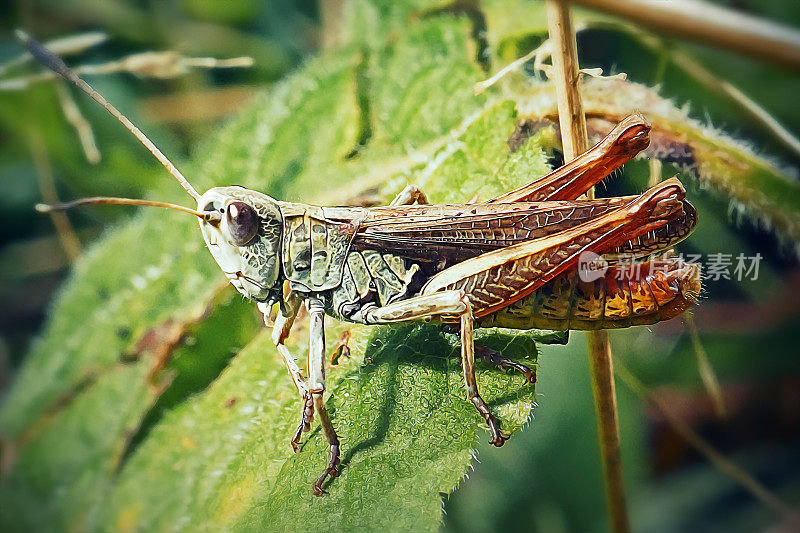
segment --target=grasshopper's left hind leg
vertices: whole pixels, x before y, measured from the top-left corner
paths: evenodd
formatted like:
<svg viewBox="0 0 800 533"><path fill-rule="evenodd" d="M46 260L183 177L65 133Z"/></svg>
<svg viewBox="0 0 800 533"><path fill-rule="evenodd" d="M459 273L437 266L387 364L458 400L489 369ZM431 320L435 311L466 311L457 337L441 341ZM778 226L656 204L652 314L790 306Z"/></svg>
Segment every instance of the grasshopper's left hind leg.
<svg viewBox="0 0 800 533"><path fill-rule="evenodd" d="M313 406L317 413L324 433L329 445L329 455L328 464L326 468L313 484L313 493L318 496L325 493L322 486L327 477L336 477L339 473L338 466L340 462L340 443L324 404L323 397L325 390L325 351L324 306L321 300L312 297L305 302L310 315L310 331L308 365L309 369L309 388L313 401Z"/></svg>
<svg viewBox="0 0 800 533"><path fill-rule="evenodd" d="M491 443L501 447L507 438L501 434L496 420L479 393L475 374L474 320L471 304L462 290L450 290L415 297L367 310L364 315L365 322L369 324L386 324L446 316L451 317L459 317L460 323L461 353L464 382L468 398L473 404L487 423L491 433Z"/></svg>

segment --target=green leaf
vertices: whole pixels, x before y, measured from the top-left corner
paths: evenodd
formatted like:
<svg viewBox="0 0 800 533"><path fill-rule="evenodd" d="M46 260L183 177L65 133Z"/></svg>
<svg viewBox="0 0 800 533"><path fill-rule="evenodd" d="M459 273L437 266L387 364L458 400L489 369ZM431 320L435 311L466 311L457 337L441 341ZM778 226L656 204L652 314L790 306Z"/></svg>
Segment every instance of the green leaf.
<svg viewBox="0 0 800 533"><path fill-rule="evenodd" d="M441 493L450 493L463 476L476 442L476 431L486 437L470 403L463 400L462 380L452 335L432 325L355 329L352 347L357 355L330 373L331 400L327 403L344 444L342 475L328 486L329 496L314 498L309 487L327 461L327 443L317 428L307 437L301 453L292 456L286 443L299 417L297 395L266 334L258 336L204 394L171 412L155 429L126 466L102 512L104 523L135 530L167 529L179 524L188 531L207 525L228 529L297 529L299 524L350 529L379 528L432 529L441 518ZM530 389L520 376L505 376L482 366L478 378L493 409L501 415L507 429L516 430L528 418ZM527 334L514 337L488 332L484 343L505 348L505 352L535 363L536 345ZM167 476L170 483L152 483Z"/></svg>

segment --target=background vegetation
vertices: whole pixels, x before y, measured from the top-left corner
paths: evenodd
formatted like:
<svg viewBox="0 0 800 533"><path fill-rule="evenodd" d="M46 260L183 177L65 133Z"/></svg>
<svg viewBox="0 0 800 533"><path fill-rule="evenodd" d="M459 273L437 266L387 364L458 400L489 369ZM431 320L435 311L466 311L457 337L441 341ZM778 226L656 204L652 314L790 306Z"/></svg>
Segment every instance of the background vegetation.
<svg viewBox="0 0 800 533"><path fill-rule="evenodd" d="M103 161L91 165L51 83L38 83L22 91L0 92L0 201L6 215L0 252L2 348L6 392L0 414L3 441L0 522L13 529L192 529L200 524L221 527L436 527L444 501L444 528L458 531L521 526L545 531L604 529L605 511L583 334L572 334L568 346L537 345L556 339L488 332L487 343L540 364L536 392L517 377L482 368L479 380L509 429L520 428L535 397L538 406L530 424L498 451L485 444L486 433L462 396L452 338L435 327L355 329L353 358L333 371L332 414L342 434L347 466L324 500L310 498L309 482L325 460L320 434L312 433L303 453L291 458L286 440L296 415L295 395L250 306L226 289L192 222L170 213L97 209L69 214L79 239L88 248L72 267L49 219L32 213L49 167L61 198L112 193L184 201L176 187L126 132L78 94L74 99L93 130ZM95 29L108 32L109 40L69 59L72 65L104 63L147 50L176 50L187 56L254 57L253 68L194 70L164 79L128 75L96 76L89 81L140 125L199 187L240 183L284 199L334 203L386 199L408 182L422 183L435 201L463 201L521 184L559 162L558 142L552 124L553 91L541 75L528 70L475 97L472 85L540 44L547 34L540 2L329 2L184 2L38 2L5 5L1 64L21 54L9 30L21 26L43 40ZM680 173L703 217L683 253L763 255L758 281L710 281L695 317L702 345L720 381L726 416L720 418L698 372L697 350L681 321L613 333L614 356L645 384L661 404L795 508L800 494L800 363L794 343L797 322L798 156L747 118L739 104L697 82L670 58L688 54L762 104L792 131L800 131L800 114L793 102L800 83L793 72L688 43L658 40L655 49L607 18L579 10L578 19L591 25L578 35L581 66L626 72L632 81L658 88L658 94L631 83L589 79L584 93L597 130L633 108L643 110L667 136L693 148L694 165L669 150L656 153L667 161L663 174ZM747 529L785 523L786 518L762 503L684 442L659 411L621 383L618 387L625 473L636 530ZM630 164L598 194L630 194L647 186L649 167L643 159ZM790 1L737 2L734 7L797 27L800 16ZM712 123L771 157L768 161L703 125ZM38 70L23 67L3 73L6 81ZM509 151L507 139L525 131L519 150ZM302 357L304 335L299 330L293 348ZM328 338L335 339L344 326L334 324ZM474 448L478 459L464 482Z"/></svg>

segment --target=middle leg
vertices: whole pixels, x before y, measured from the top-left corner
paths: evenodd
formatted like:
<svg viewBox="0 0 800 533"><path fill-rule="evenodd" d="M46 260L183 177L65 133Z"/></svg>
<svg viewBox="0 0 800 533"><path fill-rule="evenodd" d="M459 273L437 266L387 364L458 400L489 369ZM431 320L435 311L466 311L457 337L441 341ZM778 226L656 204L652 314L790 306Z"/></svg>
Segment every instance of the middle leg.
<svg viewBox="0 0 800 533"><path fill-rule="evenodd" d="M318 298L311 297L305 302L310 315L309 350L308 362L309 372L309 388L313 401L313 406L317 413L324 433L329 445L329 455L327 467L313 484L313 493L318 496L325 493L322 486L327 477L336 477L339 473L338 467L340 462L340 443L323 401L326 383L325 376L325 352L324 305Z"/></svg>

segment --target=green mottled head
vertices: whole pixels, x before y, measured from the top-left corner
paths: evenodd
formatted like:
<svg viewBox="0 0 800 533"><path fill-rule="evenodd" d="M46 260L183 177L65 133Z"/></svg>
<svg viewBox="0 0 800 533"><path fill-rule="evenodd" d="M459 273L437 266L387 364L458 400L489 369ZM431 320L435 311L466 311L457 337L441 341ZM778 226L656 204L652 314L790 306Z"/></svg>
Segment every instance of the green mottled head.
<svg viewBox="0 0 800 533"><path fill-rule="evenodd" d="M281 244L282 222L281 212L275 200L263 194L237 186L211 188L198 199L198 211L219 213L219 217L198 219L204 239L212 255L235 288L244 295L259 301L273 300L281 295L280 262L279 257Z"/></svg>

